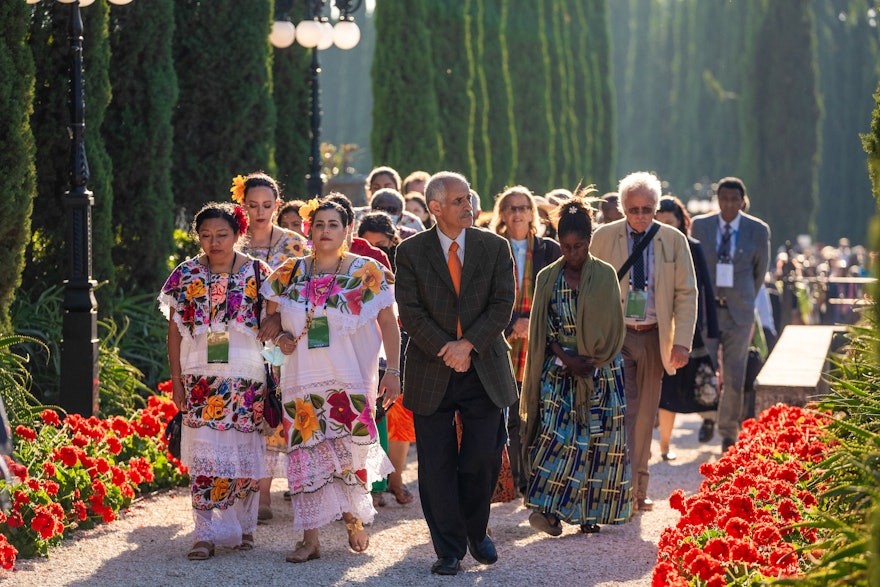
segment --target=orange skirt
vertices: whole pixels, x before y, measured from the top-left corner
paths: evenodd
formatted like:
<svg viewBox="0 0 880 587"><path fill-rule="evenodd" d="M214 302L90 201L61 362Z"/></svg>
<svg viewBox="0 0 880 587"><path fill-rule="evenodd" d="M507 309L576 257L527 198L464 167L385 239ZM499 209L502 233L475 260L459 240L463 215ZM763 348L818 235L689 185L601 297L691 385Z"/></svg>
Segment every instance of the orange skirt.
<svg viewBox="0 0 880 587"><path fill-rule="evenodd" d="M414 442L416 439L415 435L413 415L411 411L402 406L402 402L398 401L391 405L386 412L386 416L389 441L406 442Z"/></svg>

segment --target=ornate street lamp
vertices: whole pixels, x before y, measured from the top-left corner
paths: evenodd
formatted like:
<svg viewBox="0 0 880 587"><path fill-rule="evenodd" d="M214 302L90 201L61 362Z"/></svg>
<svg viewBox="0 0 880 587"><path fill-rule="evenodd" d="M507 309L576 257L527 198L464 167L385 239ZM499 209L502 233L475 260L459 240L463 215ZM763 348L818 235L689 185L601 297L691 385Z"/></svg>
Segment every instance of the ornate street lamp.
<svg viewBox="0 0 880 587"><path fill-rule="evenodd" d="M84 141L84 131L83 28L80 7L92 4L94 0L57 0L71 5L69 29L70 53L70 71L69 92L71 148L69 174L70 188L63 198L68 212L67 240L69 249L68 264L68 278L64 282L63 317L61 351L60 404L67 412L90 416L98 409L98 364L97 303L94 294L95 282L92 278L92 219L93 193L87 189L89 170ZM124 5L133 0L108 0L113 4ZM35 4L41 0L25 0L29 4Z"/></svg>
<svg viewBox="0 0 880 587"><path fill-rule="evenodd" d="M300 45L312 49L309 84L310 88L310 135L311 141L308 172L306 176L307 190L310 198L322 196L325 178L322 173L322 164L320 150L320 134L321 120L319 78L320 67L317 53L335 44L339 48L345 50L353 48L360 41L360 31L354 20L353 13L362 5L362 0L334 0L334 4L339 13L339 18L335 26L331 26L325 11L331 0L305 0L306 16L295 28L290 21L288 15L294 0L276 0L276 13L269 41L277 48L287 48L296 40Z"/></svg>

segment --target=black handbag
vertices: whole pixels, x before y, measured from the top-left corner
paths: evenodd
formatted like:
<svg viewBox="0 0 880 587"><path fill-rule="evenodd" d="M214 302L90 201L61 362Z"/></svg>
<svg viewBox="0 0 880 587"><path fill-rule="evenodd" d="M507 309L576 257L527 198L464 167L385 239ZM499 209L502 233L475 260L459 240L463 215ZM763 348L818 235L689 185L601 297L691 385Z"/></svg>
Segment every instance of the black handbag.
<svg viewBox="0 0 880 587"><path fill-rule="evenodd" d="M167 423L164 435L164 439L166 443L168 452L176 459L180 460L181 453L182 419L183 413L179 412Z"/></svg>
<svg viewBox="0 0 880 587"><path fill-rule="evenodd" d="M281 424L283 415L283 409L280 398L278 394L278 384L271 365L264 361L266 388L266 393L264 394L263 419L270 427L275 428ZM254 269L257 293L256 314L257 327L260 328L260 323L263 299L260 292L261 286L261 276L258 262L254 260Z"/></svg>

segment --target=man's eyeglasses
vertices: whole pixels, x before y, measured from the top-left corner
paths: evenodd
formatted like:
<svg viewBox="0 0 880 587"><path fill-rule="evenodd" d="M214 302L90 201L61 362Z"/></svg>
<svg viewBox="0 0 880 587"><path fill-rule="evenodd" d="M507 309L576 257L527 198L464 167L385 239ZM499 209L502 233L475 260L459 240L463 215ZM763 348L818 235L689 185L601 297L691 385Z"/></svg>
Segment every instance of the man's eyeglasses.
<svg viewBox="0 0 880 587"><path fill-rule="evenodd" d="M633 207L626 210L627 214L634 216L641 215L647 216L654 215L656 210L652 207Z"/></svg>
<svg viewBox="0 0 880 587"><path fill-rule="evenodd" d="M506 206L505 210L512 213L522 212L523 213L531 211L532 207L529 205L522 205L520 206Z"/></svg>

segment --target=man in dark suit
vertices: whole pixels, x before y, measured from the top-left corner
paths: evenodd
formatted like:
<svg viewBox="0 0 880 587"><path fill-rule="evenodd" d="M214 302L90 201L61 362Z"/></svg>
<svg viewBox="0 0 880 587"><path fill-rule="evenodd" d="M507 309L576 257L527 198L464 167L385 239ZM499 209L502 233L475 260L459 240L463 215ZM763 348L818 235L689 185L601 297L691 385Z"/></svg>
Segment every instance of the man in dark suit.
<svg viewBox="0 0 880 587"><path fill-rule="evenodd" d="M717 413L717 426L722 439L722 454L737 441L743 416L743 392L749 345L755 312L755 298L762 284L768 267L770 251L770 229L766 223L741 211L747 194L744 183L737 177L725 177L719 181L717 189L718 212L694 218L691 231L693 237L702 242L710 274L714 278L717 312L720 335L719 339L705 339L711 355L716 357L720 343L723 363L723 389Z"/></svg>
<svg viewBox="0 0 880 587"><path fill-rule="evenodd" d="M501 454L507 437L501 410L518 398L507 343L502 333L510 320L515 294L513 263L508 240L484 230L474 228L468 183L462 175L443 171L431 177L426 187L426 200L437 221L435 227L403 241L397 249L396 295L402 326L410 335L405 354L406 365L404 406L414 413L419 466L419 487L422 506L438 559L431 568L434 574L455 575L468 548L475 560L488 565L498 560L495 546L486 533L492 495L501 466ZM460 446L457 442L454 415L459 412L463 429Z"/></svg>

